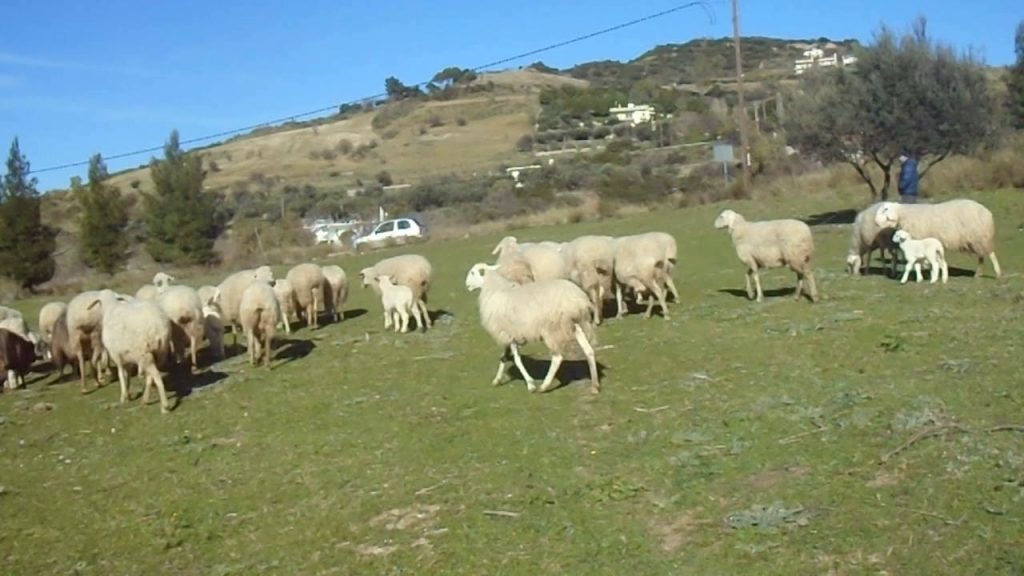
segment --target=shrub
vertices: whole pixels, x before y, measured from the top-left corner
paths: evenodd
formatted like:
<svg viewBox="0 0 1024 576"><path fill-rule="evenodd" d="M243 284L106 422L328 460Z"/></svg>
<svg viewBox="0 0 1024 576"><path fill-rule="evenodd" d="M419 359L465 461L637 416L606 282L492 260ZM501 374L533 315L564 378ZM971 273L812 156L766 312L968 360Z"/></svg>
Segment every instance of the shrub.
<svg viewBox="0 0 1024 576"><path fill-rule="evenodd" d="M382 169L376 176L377 182L383 186L390 186L394 183L392 177L388 171Z"/></svg>
<svg viewBox="0 0 1024 576"><path fill-rule="evenodd" d="M529 152L533 150L534 144L534 137L529 134L525 134L518 139L516 146L517 150L521 152Z"/></svg>
<svg viewBox="0 0 1024 576"><path fill-rule="evenodd" d="M440 127L444 126L444 122L440 116L436 114L432 114L427 121L428 126L434 128Z"/></svg>
<svg viewBox="0 0 1024 576"><path fill-rule="evenodd" d="M463 117L458 117L456 121L457 126L462 127L466 126L467 124L467 120Z"/></svg>

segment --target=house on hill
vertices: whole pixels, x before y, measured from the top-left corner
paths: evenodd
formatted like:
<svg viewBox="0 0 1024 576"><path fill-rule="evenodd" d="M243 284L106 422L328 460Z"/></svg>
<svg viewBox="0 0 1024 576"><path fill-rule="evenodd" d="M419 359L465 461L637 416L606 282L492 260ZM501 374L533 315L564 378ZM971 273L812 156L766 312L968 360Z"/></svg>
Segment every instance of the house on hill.
<svg viewBox="0 0 1024 576"><path fill-rule="evenodd" d="M825 56L825 51L817 46L812 46L803 52L803 58L794 61L794 73L798 75L813 67L841 67L853 64L857 61L857 57L850 55L839 56L838 51L834 51L830 56Z"/></svg>
<svg viewBox="0 0 1024 576"><path fill-rule="evenodd" d="M655 108L651 105L642 104L638 105L630 102L625 106L617 106L609 109L609 114L617 120L621 122L629 122L634 126L653 121L655 114Z"/></svg>

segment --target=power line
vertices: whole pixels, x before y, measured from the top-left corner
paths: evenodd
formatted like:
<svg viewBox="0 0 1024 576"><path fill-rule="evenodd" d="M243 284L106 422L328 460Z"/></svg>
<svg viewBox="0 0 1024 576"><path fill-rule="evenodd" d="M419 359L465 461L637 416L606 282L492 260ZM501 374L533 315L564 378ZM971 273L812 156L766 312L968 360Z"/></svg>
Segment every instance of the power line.
<svg viewBox="0 0 1024 576"><path fill-rule="evenodd" d="M668 9L570 39L501 59L469 69L474 72L481 72L497 66L577 43L663 17L694 7L701 7L713 24L714 16L707 4L707 0L694 0ZM358 104L379 99L388 96L385 92L308 111L234 129L219 132L179 141L181 146L229 136L328 112L338 110L341 106ZM161 145L116 154L104 157L105 161L120 159L160 151L165 146ZM88 165L90 161L80 161L31 170L29 174L42 173ZM433 81L429 80L411 85L415 87L424 87Z"/></svg>

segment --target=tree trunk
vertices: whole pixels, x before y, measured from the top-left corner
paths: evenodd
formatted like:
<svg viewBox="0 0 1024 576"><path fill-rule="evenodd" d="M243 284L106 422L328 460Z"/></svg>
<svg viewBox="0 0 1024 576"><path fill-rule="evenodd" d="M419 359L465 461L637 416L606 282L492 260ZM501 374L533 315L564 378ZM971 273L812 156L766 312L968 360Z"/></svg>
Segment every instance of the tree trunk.
<svg viewBox="0 0 1024 576"><path fill-rule="evenodd" d="M891 164L880 165L883 171L883 182L880 194L880 201L888 201L889 197L889 192L891 185Z"/></svg>

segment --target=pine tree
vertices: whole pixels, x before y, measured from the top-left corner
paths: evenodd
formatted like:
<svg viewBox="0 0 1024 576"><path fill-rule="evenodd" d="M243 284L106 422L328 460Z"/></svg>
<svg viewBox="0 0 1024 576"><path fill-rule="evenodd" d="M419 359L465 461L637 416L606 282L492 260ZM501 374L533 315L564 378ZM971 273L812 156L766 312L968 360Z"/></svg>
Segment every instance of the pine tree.
<svg viewBox="0 0 1024 576"><path fill-rule="evenodd" d="M178 264L208 264L216 258L213 248L219 229L216 213L215 196L203 191L204 174L199 156L181 151L177 130L174 130L164 148L164 160L152 159L150 165L151 177L155 185L155 192L145 197L145 218L147 230L147 250L156 261Z"/></svg>
<svg viewBox="0 0 1024 576"><path fill-rule="evenodd" d="M72 191L81 209L79 225L81 244L81 258L86 265L107 274L113 274L122 266L127 256L128 243L125 230L128 224L127 207L119 189L106 183L110 176L100 154L90 157L88 186L83 186L77 181L72 183Z"/></svg>
<svg viewBox="0 0 1024 576"><path fill-rule="evenodd" d="M30 164L20 150L18 139L14 138L6 165L7 171L0 186L0 274L16 282L19 288L29 290L53 277L55 270L53 255L56 245L56 231L42 224L41 213L41 200L35 187L37 182L36 178L29 178Z"/></svg>
<svg viewBox="0 0 1024 576"><path fill-rule="evenodd" d="M1012 124L1018 129L1024 129L1024 20L1017 27L1015 37L1016 62L1009 70L1008 83L1008 103Z"/></svg>

